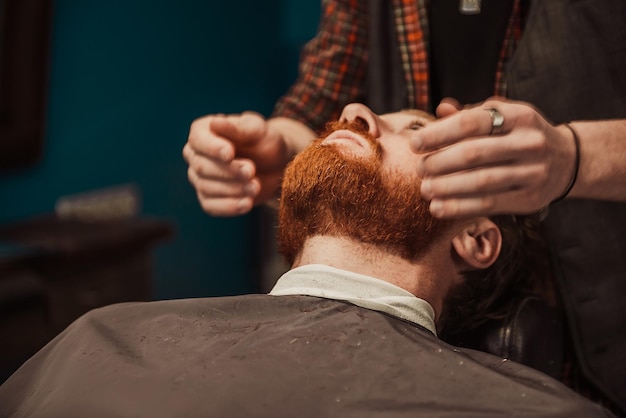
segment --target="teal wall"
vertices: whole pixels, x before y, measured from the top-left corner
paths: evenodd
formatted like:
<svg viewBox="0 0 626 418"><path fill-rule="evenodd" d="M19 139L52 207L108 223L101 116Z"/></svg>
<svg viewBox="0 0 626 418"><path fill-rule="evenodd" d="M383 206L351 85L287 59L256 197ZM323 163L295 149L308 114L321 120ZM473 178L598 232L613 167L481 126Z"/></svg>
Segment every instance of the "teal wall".
<svg viewBox="0 0 626 418"><path fill-rule="evenodd" d="M319 17L319 0L218 1L214 0L56 0L54 4L47 124L44 158L35 166L0 177L0 223L6 223L53 211L55 201L61 196L128 183L136 184L142 191L143 213L171 221L177 230L175 239L158 247L155 262L155 298L169 298L244 293L251 291L250 275L254 273L255 215L229 219L210 217L202 212L186 176L186 165L180 156L191 121L201 115L217 112L238 112L251 108L268 116L275 101L295 78L298 49L314 34Z"/></svg>

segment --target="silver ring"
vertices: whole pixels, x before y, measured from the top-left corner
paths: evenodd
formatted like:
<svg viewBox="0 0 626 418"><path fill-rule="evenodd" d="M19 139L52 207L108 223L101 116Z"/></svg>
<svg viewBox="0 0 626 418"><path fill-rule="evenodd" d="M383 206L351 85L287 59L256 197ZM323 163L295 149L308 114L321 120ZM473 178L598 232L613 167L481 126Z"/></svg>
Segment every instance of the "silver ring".
<svg viewBox="0 0 626 418"><path fill-rule="evenodd" d="M504 117L497 109L493 108L484 109L489 113L492 121L492 127L489 135L499 135L503 130L504 121Z"/></svg>

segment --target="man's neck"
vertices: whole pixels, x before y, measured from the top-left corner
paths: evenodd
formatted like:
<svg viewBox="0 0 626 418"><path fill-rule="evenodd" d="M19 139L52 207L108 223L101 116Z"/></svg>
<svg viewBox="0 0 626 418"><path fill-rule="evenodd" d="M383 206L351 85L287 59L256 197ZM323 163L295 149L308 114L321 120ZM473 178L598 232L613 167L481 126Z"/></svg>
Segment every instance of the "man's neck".
<svg viewBox="0 0 626 418"><path fill-rule="evenodd" d="M396 255L391 254L373 245L368 245L346 237L320 236L314 236L306 240L302 253L295 262L294 267L310 264L322 264L349 271L373 277L392 283L429 302L437 312L441 312L442 301L450 285L446 268L442 268L442 259L431 252L427 253L417 261L412 262Z"/></svg>

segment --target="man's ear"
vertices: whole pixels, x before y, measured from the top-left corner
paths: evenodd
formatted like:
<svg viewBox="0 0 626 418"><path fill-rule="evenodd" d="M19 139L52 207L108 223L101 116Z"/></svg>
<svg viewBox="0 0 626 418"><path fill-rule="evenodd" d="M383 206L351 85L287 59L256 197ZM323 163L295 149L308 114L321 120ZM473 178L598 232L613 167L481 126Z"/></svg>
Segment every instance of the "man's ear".
<svg viewBox="0 0 626 418"><path fill-rule="evenodd" d="M481 217L473 220L464 227L460 233L453 237L452 242L453 247L460 258L469 269L485 269L492 265L500 254L502 243L502 235L498 226L488 218Z"/></svg>

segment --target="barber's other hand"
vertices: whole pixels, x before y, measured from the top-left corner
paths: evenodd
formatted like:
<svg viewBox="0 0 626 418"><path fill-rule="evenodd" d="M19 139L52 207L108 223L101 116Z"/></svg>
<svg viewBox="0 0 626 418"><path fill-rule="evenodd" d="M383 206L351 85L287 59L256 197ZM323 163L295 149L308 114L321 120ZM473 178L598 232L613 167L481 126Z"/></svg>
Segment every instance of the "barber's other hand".
<svg viewBox="0 0 626 418"><path fill-rule="evenodd" d="M449 100L442 103L436 111L440 119L417 131L411 140L412 151L426 154L417 167L418 175L423 178L421 192L425 199L431 199L430 211L434 216L444 218L474 216L483 216L501 213L529 214L538 211L560 196L566 188L573 174L575 155L575 145L572 132L565 126L554 126L529 104L494 98L476 106L461 109L457 102ZM492 121L488 108L495 108L505 117L501 134L491 135Z"/></svg>
<svg viewBox="0 0 626 418"><path fill-rule="evenodd" d="M192 123L187 143L183 149L183 156L188 165L188 178L196 191L199 202L204 211L213 216L231 216L244 214L250 211L256 203L264 202L272 197L278 188L283 169L287 159L284 140L259 113L245 112L241 114L225 115L211 115L199 118Z"/></svg>

